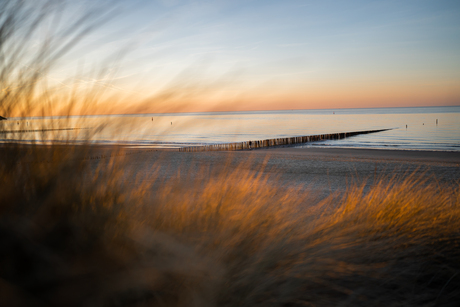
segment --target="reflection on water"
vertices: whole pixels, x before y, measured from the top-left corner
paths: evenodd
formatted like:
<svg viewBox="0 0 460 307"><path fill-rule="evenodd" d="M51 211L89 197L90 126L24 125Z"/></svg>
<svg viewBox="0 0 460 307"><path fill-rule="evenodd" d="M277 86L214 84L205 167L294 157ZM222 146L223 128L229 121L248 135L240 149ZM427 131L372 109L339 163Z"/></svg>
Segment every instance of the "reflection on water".
<svg viewBox="0 0 460 307"><path fill-rule="evenodd" d="M15 118L0 122L0 140L20 140L27 143L33 140L43 143L72 140L76 142L82 142L90 137L94 143L105 144L124 144L134 146L167 147L180 147L184 145L222 143L263 139L376 129L395 128L389 131L358 136L341 140L331 140L298 146L330 146L355 147L442 150L460 150L460 107L399 108L316 110L270 111L202 113L159 114L96 116L75 117ZM53 131L40 131L44 129L53 129Z"/></svg>

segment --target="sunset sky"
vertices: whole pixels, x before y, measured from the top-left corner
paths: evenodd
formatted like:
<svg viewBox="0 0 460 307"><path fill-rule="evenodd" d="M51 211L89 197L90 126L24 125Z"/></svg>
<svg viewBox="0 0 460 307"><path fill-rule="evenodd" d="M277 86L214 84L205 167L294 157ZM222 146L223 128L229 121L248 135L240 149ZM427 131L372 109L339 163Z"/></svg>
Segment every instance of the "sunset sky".
<svg viewBox="0 0 460 307"><path fill-rule="evenodd" d="M387 1L352 0L348 1L271 0L193 1L168 0L146 1L119 1L116 16L93 32L64 58L50 75L53 80L64 80L76 72L83 63L87 66L108 65L109 69L102 77L77 80L86 84L95 83L108 89L113 97L111 112L104 107L94 108L93 113L130 113L296 109L460 105L460 1L429 0ZM120 50L129 51L113 63L104 62Z"/></svg>

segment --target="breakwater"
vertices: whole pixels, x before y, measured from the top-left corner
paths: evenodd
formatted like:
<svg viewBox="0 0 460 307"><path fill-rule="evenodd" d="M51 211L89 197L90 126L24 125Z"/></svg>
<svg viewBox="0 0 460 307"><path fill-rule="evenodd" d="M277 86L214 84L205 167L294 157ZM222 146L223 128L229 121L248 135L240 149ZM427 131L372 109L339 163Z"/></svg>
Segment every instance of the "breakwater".
<svg viewBox="0 0 460 307"><path fill-rule="evenodd" d="M183 147L179 149L179 151L186 152L211 151L226 151L249 150L269 147L289 145L305 143L325 140L342 139L348 137L365 134L375 133L390 130L392 129L380 129L378 130L372 130L348 132L305 136L301 136L282 138L278 138L261 140L238 142L218 144Z"/></svg>

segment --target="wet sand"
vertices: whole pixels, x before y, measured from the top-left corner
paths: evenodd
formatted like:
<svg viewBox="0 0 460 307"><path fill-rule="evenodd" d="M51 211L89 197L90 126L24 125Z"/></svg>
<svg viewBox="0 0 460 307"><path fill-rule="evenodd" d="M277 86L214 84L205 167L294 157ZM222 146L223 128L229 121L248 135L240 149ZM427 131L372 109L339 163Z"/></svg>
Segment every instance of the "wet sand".
<svg viewBox="0 0 460 307"><path fill-rule="evenodd" d="M144 175L148 178L153 166L159 167L158 175L165 180L174 179L186 175L186 180L200 179L204 176L212 176L208 173L203 175L202 168L209 168L215 170L247 170L256 172L267 178L267 183L288 188L299 185L308 189L312 189L322 196L326 196L330 193L344 191L352 184L365 185L367 189L379 181L401 180L412 174L431 182L436 182L442 184L458 184L460 180L460 152L407 151L366 149L312 148L285 148L279 148L226 152L222 151L210 152L198 152L152 151L142 150L130 152L126 160L127 164L135 173Z"/></svg>
<svg viewBox="0 0 460 307"><path fill-rule="evenodd" d="M269 153L273 155L302 156L314 159L320 158L325 159L341 159L344 161L374 161L400 163L420 163L426 165L432 164L453 165L460 166L460 152L432 151L406 150L367 149L355 148L357 149L341 148L287 148L262 149L258 151L262 154Z"/></svg>
<svg viewBox="0 0 460 307"><path fill-rule="evenodd" d="M364 149L321 148L300 148L286 147L240 151L180 152L174 149L170 150L145 148L124 148L120 146L90 146L87 158L91 160L91 164L95 166L114 155L122 157L125 164L127 174L141 175L147 180L151 180L154 168L158 168L157 175L162 180L176 179L180 177L184 180L199 180L206 176L210 176L219 170L226 171L232 170L253 171L267 178L267 183L288 188L295 186L300 186L314 190L320 195L324 196L332 192L345 191L351 184L363 184L369 187L380 181L401 180L412 174L425 179L429 182L436 182L442 184L458 184L460 180L460 152L423 151ZM207 167L215 172L202 172Z"/></svg>

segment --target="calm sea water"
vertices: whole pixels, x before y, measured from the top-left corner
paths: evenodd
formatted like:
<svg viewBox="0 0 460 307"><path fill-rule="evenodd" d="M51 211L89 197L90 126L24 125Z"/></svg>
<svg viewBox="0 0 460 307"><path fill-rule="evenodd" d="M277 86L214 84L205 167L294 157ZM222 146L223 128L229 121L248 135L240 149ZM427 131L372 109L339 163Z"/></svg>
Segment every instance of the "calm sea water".
<svg viewBox="0 0 460 307"><path fill-rule="evenodd" d="M422 149L427 150L460 151L460 106L447 107L385 108L320 110L257 111L245 112L193 113L126 115L71 117L47 117L13 118L1 122L0 131L80 128L72 130L57 130L42 132L0 133L0 141L17 140L27 142L36 141L40 143L61 142L70 139L78 143L90 137L92 142L102 144L124 144L128 146L170 147L180 147L195 144L211 144L330 133L392 128L388 131L357 136L339 140L328 140L295 146L300 147L320 146L325 147L355 147L412 150Z"/></svg>

